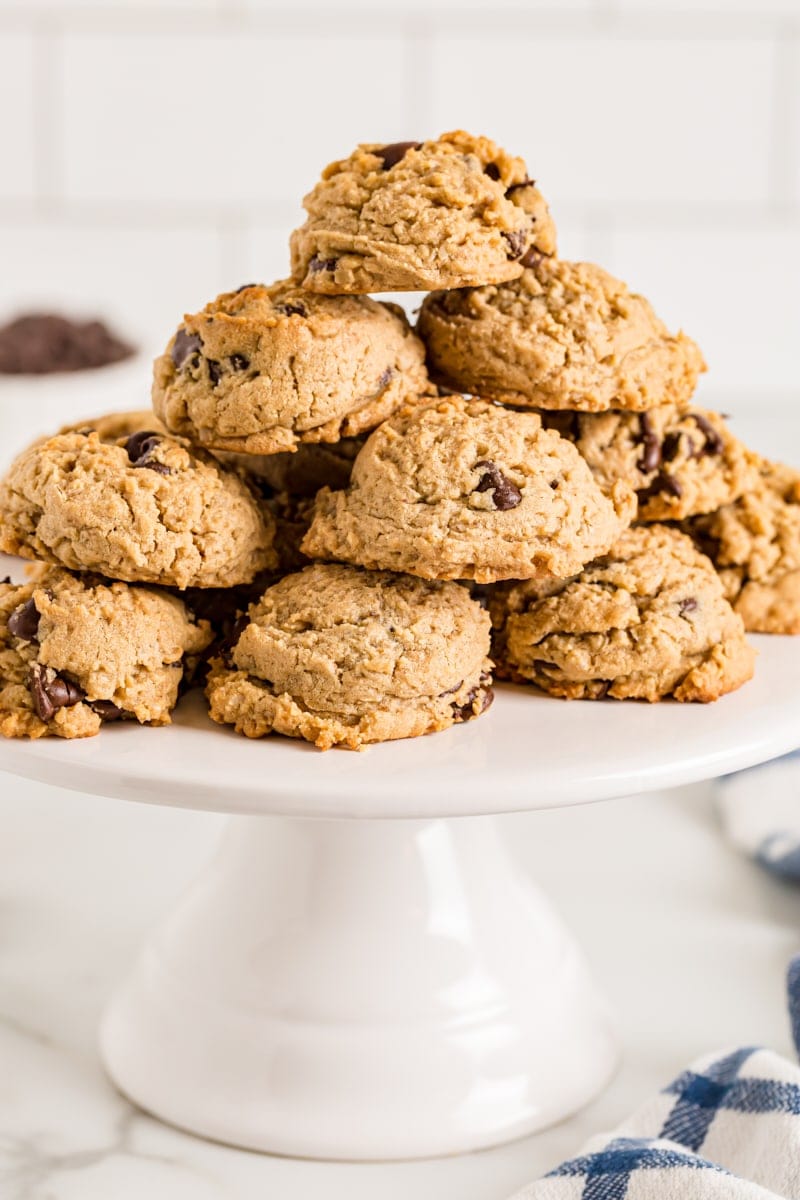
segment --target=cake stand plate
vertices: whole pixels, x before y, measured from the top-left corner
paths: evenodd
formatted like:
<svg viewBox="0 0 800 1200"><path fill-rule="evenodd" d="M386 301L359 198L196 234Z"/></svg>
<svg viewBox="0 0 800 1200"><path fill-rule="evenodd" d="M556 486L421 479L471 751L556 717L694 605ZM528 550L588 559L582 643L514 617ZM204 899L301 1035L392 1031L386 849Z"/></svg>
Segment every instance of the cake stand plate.
<svg viewBox="0 0 800 1200"><path fill-rule="evenodd" d="M578 949L545 899L514 863L500 836L500 814L612 798L699 780L754 764L800 746L800 639L760 638L757 678L743 690L710 706L559 702L520 688L501 687L491 712L473 724L414 741L324 754L287 739L249 742L208 722L200 696L189 697L167 729L112 725L90 741L3 742L0 769L69 789L234 814L215 858L146 946L136 968L109 1003L101 1029L102 1056L118 1087L144 1108L187 1130L252 1149L302 1156L356 1159L408 1158L474 1150L540 1129L578 1109L603 1087L615 1066L616 1042L608 1014Z"/></svg>

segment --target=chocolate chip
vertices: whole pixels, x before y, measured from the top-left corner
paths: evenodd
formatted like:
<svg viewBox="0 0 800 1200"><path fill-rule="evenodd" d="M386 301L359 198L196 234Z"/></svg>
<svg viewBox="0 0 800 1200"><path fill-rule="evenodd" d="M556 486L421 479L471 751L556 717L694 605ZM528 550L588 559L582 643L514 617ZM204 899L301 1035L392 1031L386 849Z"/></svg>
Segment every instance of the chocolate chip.
<svg viewBox="0 0 800 1200"><path fill-rule="evenodd" d="M458 722L464 722L481 715L489 709L494 699L494 693L492 687L486 687L482 694L477 687L470 690L464 702L460 705L456 704L452 705L454 719ZM476 712L475 708L475 701L481 693L481 704ZM484 678L489 678L482 676L480 685L484 686Z"/></svg>
<svg viewBox="0 0 800 1200"><path fill-rule="evenodd" d="M323 271L333 272L336 268L338 260L334 258L323 259L315 255L310 260L308 266L309 271L313 274Z"/></svg>
<svg viewBox="0 0 800 1200"><path fill-rule="evenodd" d="M534 268L538 266L545 256L532 245L525 253L520 260L521 265L527 269Z"/></svg>
<svg viewBox="0 0 800 1200"><path fill-rule="evenodd" d="M372 152L377 156L382 159L384 170L389 170L403 159L407 152L412 149L419 149L423 143L415 141L406 141L386 145Z"/></svg>
<svg viewBox="0 0 800 1200"><path fill-rule="evenodd" d="M492 490L495 510L506 511L514 508L520 504L522 498L521 489L503 474L495 463L487 460L477 462L475 469L482 471L481 479L474 490L480 493Z"/></svg>
<svg viewBox="0 0 800 1200"><path fill-rule="evenodd" d="M491 180L498 181L500 178L500 171L498 167L495 163L489 163L484 167L484 172Z"/></svg>
<svg viewBox="0 0 800 1200"><path fill-rule="evenodd" d="M533 186L535 186L535 180L527 178L524 181L510 185L506 190L506 195L507 197L517 190Z"/></svg>
<svg viewBox="0 0 800 1200"><path fill-rule="evenodd" d="M701 453L711 456L715 456L721 454L724 448L724 443L722 438L718 432L707 418L703 415L699 413L690 413L689 415L695 422L703 434L705 441L703 449Z"/></svg>
<svg viewBox="0 0 800 1200"><path fill-rule="evenodd" d="M218 643L217 650L225 665L229 668L233 667L233 662L232 653L236 646L241 635L250 622L248 614L244 614L237 618L233 625L229 634Z"/></svg>
<svg viewBox="0 0 800 1200"><path fill-rule="evenodd" d="M248 283L238 287L233 294L238 294L245 290L256 287L264 286L265 285L254 283Z"/></svg>
<svg viewBox="0 0 800 1200"><path fill-rule="evenodd" d="M507 241L509 248L507 255L510 260L520 259L523 255L526 245L528 236L526 230L516 230L508 232L502 232L503 238Z"/></svg>
<svg viewBox="0 0 800 1200"><path fill-rule="evenodd" d="M111 722L122 719L126 717L125 711L109 700L97 700L89 702L89 706L94 713L100 717L103 722Z"/></svg>
<svg viewBox="0 0 800 1200"><path fill-rule="evenodd" d="M688 597L679 602L679 610L681 615L685 615L687 613L695 611L698 607L698 602L696 598L692 597Z"/></svg>
<svg viewBox="0 0 800 1200"><path fill-rule="evenodd" d="M237 371L244 371L248 369L251 361L243 354L234 354L230 356L230 362L233 369Z"/></svg>
<svg viewBox="0 0 800 1200"><path fill-rule="evenodd" d="M665 494L671 495L676 498L681 498L683 494L683 489L680 483L676 478L665 471L661 470L648 488L640 490L637 494L640 504L658 495Z"/></svg>
<svg viewBox="0 0 800 1200"><path fill-rule="evenodd" d="M140 431L133 434L127 439L125 446L129 459L135 468L146 468L165 476L171 473L170 468L164 464L152 458L152 453L161 441L160 435L153 431Z"/></svg>
<svg viewBox="0 0 800 1200"><path fill-rule="evenodd" d="M43 721L49 721L57 709L73 706L83 699L84 693L76 684L38 663L33 663L30 668L29 687L37 716Z"/></svg>
<svg viewBox="0 0 800 1200"><path fill-rule="evenodd" d="M651 419L648 413L641 413L639 419L640 427L639 440L643 446L643 455L637 462L638 469L643 473L648 474L658 469L662 461L662 447L652 425Z"/></svg>
<svg viewBox="0 0 800 1200"><path fill-rule="evenodd" d="M222 367L218 360L206 359L207 365L208 373L212 386L216 387L222 375Z"/></svg>
<svg viewBox="0 0 800 1200"><path fill-rule="evenodd" d="M662 461L671 462L676 458L681 446L682 435L677 432L670 432L664 438L662 446ZM688 438L689 446L689 456L692 456L693 443Z"/></svg>
<svg viewBox="0 0 800 1200"><path fill-rule="evenodd" d="M287 303L283 304L275 305L275 310L287 316L296 315L303 317L307 317L307 312L304 306L299 303Z"/></svg>
<svg viewBox="0 0 800 1200"><path fill-rule="evenodd" d="M34 641L36 638L40 619L40 615L32 598L12 612L7 621L7 628L11 635L26 641Z"/></svg>
<svg viewBox="0 0 800 1200"><path fill-rule="evenodd" d="M180 328L176 333L171 353L172 362L176 368L180 368L189 357L202 349L202 342L198 334L189 334L184 328Z"/></svg>
<svg viewBox="0 0 800 1200"><path fill-rule="evenodd" d="M455 693L463 686L464 681L462 678L457 684L439 694L439 699Z"/></svg>
<svg viewBox="0 0 800 1200"><path fill-rule="evenodd" d="M611 680L598 681L598 689L595 695L595 699L605 699L607 696L612 684Z"/></svg>

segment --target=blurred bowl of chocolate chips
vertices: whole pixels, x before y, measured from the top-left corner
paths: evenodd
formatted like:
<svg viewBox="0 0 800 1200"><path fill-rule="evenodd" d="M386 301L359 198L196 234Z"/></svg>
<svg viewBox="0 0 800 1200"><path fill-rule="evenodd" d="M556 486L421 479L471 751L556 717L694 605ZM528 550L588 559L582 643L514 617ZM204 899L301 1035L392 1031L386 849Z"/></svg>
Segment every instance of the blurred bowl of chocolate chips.
<svg viewBox="0 0 800 1200"><path fill-rule="evenodd" d="M135 347L101 320L75 318L51 312L30 312L17 315L0 326L0 468L6 465L14 455L38 436L54 433L62 426L109 411L146 407L149 399L149 365L140 358Z"/></svg>

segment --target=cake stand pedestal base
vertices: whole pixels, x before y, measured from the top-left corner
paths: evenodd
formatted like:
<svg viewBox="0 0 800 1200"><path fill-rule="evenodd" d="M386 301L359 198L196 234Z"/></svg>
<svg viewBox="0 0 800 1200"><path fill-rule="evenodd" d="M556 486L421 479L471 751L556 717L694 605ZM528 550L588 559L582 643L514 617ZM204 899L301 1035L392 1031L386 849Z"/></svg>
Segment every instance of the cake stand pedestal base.
<svg viewBox="0 0 800 1200"><path fill-rule="evenodd" d="M110 1002L101 1029L102 1058L120 1089L141 1106L177 1126L236 1146L294 1156L363 1160L398 1159L466 1152L505 1141L551 1125L582 1106L604 1087L616 1063L616 1046L606 1012L578 950L543 897L516 866L499 837L495 817L412 820L328 820L262 816L232 818L216 857L146 947L134 972Z"/></svg>

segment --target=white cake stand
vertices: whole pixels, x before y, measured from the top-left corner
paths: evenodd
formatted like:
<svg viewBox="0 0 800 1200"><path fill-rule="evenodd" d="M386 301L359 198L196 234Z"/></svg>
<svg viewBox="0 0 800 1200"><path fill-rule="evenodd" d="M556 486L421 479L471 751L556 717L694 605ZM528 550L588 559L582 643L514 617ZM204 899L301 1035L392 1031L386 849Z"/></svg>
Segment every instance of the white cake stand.
<svg viewBox="0 0 800 1200"><path fill-rule="evenodd" d="M90 741L4 742L0 748L0 769L70 789L235 814L214 860L152 939L106 1012L100 1037L105 1064L121 1090L145 1108L184 1129L244 1147L292 1155L361 1160L449 1154L487 1146L542 1128L579 1108L602 1088L616 1064L615 1035L580 954L543 897L516 867L499 837L496 817L504 812L568 805L681 784L751 765L800 745L800 639L761 639L758 675L750 686L712 706L557 702L521 689L501 688L493 710L474 724L416 741L326 754L281 738L252 743L209 723L199 697L189 698L173 726L160 730L112 724Z"/></svg>

